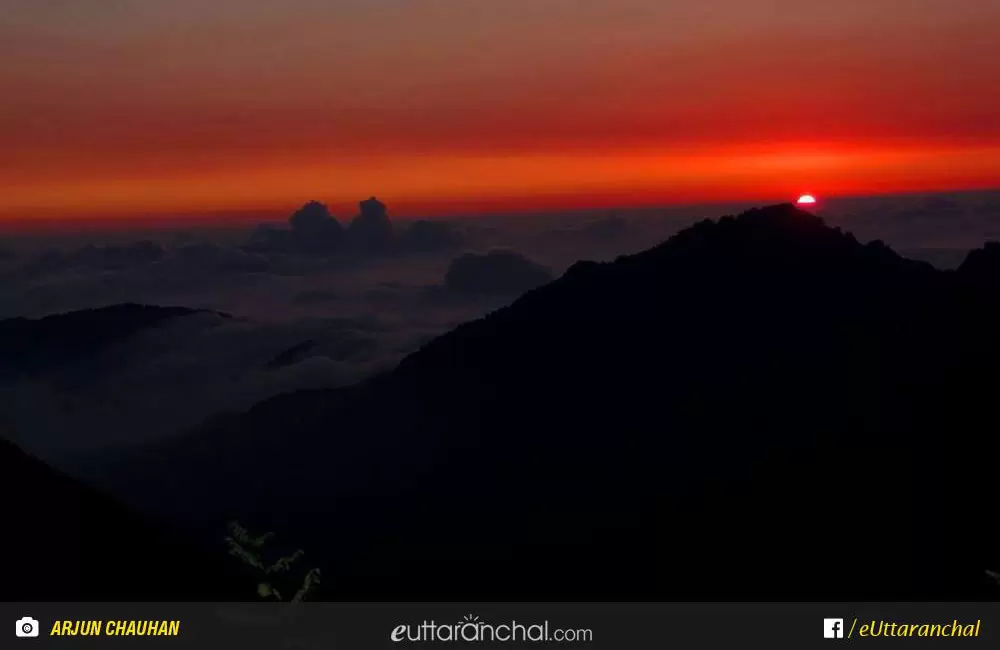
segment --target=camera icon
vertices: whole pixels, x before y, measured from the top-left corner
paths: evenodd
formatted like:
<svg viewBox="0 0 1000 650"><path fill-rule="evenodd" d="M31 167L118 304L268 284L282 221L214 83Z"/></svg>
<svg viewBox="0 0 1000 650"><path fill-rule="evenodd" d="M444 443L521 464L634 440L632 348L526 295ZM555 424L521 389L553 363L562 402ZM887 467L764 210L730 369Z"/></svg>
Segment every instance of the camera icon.
<svg viewBox="0 0 1000 650"><path fill-rule="evenodd" d="M22 617L16 621L16 638L33 638L39 636L39 624L36 619L29 617Z"/></svg>

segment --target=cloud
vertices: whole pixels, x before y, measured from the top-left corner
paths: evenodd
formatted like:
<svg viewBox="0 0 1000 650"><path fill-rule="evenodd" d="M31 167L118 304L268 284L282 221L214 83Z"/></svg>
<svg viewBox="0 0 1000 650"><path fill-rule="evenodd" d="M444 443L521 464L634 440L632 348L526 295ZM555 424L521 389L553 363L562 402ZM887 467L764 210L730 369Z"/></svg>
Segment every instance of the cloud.
<svg viewBox="0 0 1000 650"><path fill-rule="evenodd" d="M390 249L361 251L341 248L328 255L326 249L299 245L307 232L322 231L333 217L325 206L310 203L297 212L292 225L257 229L250 239L266 246L245 245L247 231L188 230L184 238L172 233L150 233L146 241L80 246L80 239L49 239L12 249L22 255L0 268L0 316L31 316L126 302L185 306L231 313L231 320L205 314L153 329L56 372L3 383L0 387L0 418L7 418L25 446L47 457L176 435L217 414L246 408L268 397L297 390L348 385L389 367L434 337L501 304L525 289L550 279L552 274L526 256L499 250L454 258L457 245L489 251L497 241L521 242L537 238L542 228L519 220L500 220L469 237L466 226L436 221L402 222L392 229ZM374 221L389 216L380 205L366 204L365 214ZM426 300L425 287L434 283L447 300ZM38 245L54 248L39 256Z"/></svg>
<svg viewBox="0 0 1000 650"><path fill-rule="evenodd" d="M199 270L220 273L265 273L271 269L270 261L262 255L237 248L204 242L200 243L184 245L176 249L170 257L171 262L176 263L189 270Z"/></svg>
<svg viewBox="0 0 1000 650"><path fill-rule="evenodd" d="M247 250L265 253L328 255L353 254L390 254L394 252L441 252L457 248L463 241L461 234L451 223L439 221L416 220L397 229L389 218L387 205L373 197L358 203L360 211L344 228L325 204L315 201L308 202L288 219L289 227L285 228L274 225L261 225L251 235L245 247Z"/></svg>
<svg viewBox="0 0 1000 650"><path fill-rule="evenodd" d="M623 237L629 231L629 225L626 220L615 214L579 225L557 228L548 231L542 235L556 243L578 242L580 241L588 243L607 243Z"/></svg>
<svg viewBox="0 0 1000 650"><path fill-rule="evenodd" d="M952 193L922 196L882 197L869 197L854 199L834 199L818 213L830 222L856 234L862 240L881 239L900 249L956 249L967 250L1000 233L997 224L1000 219L1000 206L995 193Z"/></svg>
<svg viewBox="0 0 1000 650"><path fill-rule="evenodd" d="M506 295L522 293L550 281L553 277L551 271L545 267L516 252L504 250L495 250L485 254L467 253L453 260L445 275L443 287L449 292L467 295Z"/></svg>
<svg viewBox="0 0 1000 650"><path fill-rule="evenodd" d="M347 242L344 228L330 212L326 204L316 201L309 201L291 215L288 220L289 228L283 229L272 226L262 226L253 232L246 246L248 250L258 252L278 252L308 254L331 254L342 250Z"/></svg>
<svg viewBox="0 0 1000 650"><path fill-rule="evenodd" d="M292 301L296 303L306 305L319 304L333 302L339 299L338 293L333 291L312 289L296 293L292 297Z"/></svg>
<svg viewBox="0 0 1000 650"><path fill-rule="evenodd" d="M384 251L390 248L393 242L393 228L387 212L387 206L373 196L359 203L359 213L351 222L348 229L352 245L359 250L374 252Z"/></svg>
<svg viewBox="0 0 1000 650"><path fill-rule="evenodd" d="M0 417L8 422L19 442L36 453L51 456L113 444L129 444L161 438L184 431L214 414L245 409L267 397L297 390L341 386L357 381L391 365L398 355L384 352L380 335L389 349L398 339L393 332L380 333L379 324L355 319L314 319L285 323L267 323L206 313L180 317L161 325L149 328L94 353L33 374L0 381Z"/></svg>
<svg viewBox="0 0 1000 650"><path fill-rule="evenodd" d="M292 230L303 233L342 232L342 226L331 214L327 205L317 201L310 201L290 216L289 223Z"/></svg>
<svg viewBox="0 0 1000 650"><path fill-rule="evenodd" d="M399 249L405 252L439 252L453 250L464 244L464 237L451 223L442 221L415 220L400 231L398 238Z"/></svg>
<svg viewBox="0 0 1000 650"><path fill-rule="evenodd" d="M708 214L704 208L688 207L674 211L648 211L609 216L606 211L525 218L488 217L453 223L434 221L399 222L392 230L393 249L361 253L341 248L331 255L292 245L260 250L244 244L250 232L193 230L183 240L169 233L150 233L124 244L120 234L98 245L82 245L80 239L4 240L2 247L16 254L0 266L0 317L32 316L125 302L204 308L234 314L232 321L193 318L150 332L67 374L0 386L0 415L13 419L21 431L53 447L90 446L171 435L215 413L244 407L269 396L306 387L344 385L391 366L430 338L503 305L582 259L603 260L654 246L681 225ZM860 239L879 238L938 265L957 266L967 249L982 244L984 233L999 228L1000 202L996 193L973 196L943 196L944 201L891 197L830 204L839 211L837 225L860 226ZM281 240L324 223L330 213L326 206L306 204L297 224L259 229ZM456 255L456 236L467 254ZM280 354L309 341L282 360Z"/></svg>
<svg viewBox="0 0 1000 650"><path fill-rule="evenodd" d="M326 205L317 201L310 201L290 216L288 229L263 226L255 231L247 245L247 249L262 252L276 252L330 255L346 252L381 253L389 251L394 245L393 229L385 204L372 197L359 203L359 214L352 219L346 229L333 216Z"/></svg>
<svg viewBox="0 0 1000 650"><path fill-rule="evenodd" d="M310 201L288 218L295 245L298 250L310 252L332 251L344 246L345 232L343 227L333 216L325 204L315 201Z"/></svg>
<svg viewBox="0 0 1000 650"><path fill-rule="evenodd" d="M100 246L88 245L78 249L69 251L50 250L42 253L29 262L26 268L31 274L42 274L63 271L78 268L110 271L135 268L155 263L163 259L167 253L162 247L149 241L140 241L132 244L121 246Z"/></svg>

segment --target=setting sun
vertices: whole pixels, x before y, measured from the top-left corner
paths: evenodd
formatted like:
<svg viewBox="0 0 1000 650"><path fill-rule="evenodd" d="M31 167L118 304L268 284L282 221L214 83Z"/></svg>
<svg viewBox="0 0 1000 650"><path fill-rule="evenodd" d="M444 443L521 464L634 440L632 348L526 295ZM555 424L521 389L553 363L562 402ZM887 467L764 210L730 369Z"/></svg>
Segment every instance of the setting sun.
<svg viewBox="0 0 1000 650"><path fill-rule="evenodd" d="M815 197L809 194L804 194L797 199L797 204L802 205L809 205L817 203L817 201Z"/></svg>

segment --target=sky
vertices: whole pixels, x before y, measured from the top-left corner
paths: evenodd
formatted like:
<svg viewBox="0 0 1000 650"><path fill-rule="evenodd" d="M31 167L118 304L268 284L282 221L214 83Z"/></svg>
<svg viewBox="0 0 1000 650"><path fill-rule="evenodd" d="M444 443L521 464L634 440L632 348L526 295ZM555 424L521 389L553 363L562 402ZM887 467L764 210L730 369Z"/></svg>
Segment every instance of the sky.
<svg viewBox="0 0 1000 650"><path fill-rule="evenodd" d="M1000 3L945 0L455 0L103 0L0 0L0 220L123 218L295 207L309 199L325 200L342 212L374 193L400 213L452 213L480 208L516 209L784 198L807 192L825 196L1000 187L1000 85L996 84L996 34L1000 32Z"/></svg>

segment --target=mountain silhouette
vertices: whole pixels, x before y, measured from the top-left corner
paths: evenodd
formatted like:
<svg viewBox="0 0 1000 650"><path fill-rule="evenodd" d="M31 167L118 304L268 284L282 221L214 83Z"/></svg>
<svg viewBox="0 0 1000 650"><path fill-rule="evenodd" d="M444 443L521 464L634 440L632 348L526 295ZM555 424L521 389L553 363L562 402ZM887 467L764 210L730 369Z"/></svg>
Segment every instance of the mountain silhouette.
<svg viewBox="0 0 1000 650"><path fill-rule="evenodd" d="M210 554L170 536L108 497L55 471L7 441L0 438L0 499L8 519L6 532L0 539L0 547L7 562L0 591L3 600L34 601L110 601L198 599L242 599L247 595L235 586L242 584L223 562L223 557Z"/></svg>
<svg viewBox="0 0 1000 650"><path fill-rule="evenodd" d="M16 318L0 320L0 376L34 371L60 365L93 354L105 347L133 335L143 329L160 325L174 318L196 314L202 311L181 307L165 307L127 303L92 309L88 309L47 316L38 319Z"/></svg>
<svg viewBox="0 0 1000 650"><path fill-rule="evenodd" d="M788 204L695 224L655 248L608 263L583 262L504 308L438 337L385 374L353 387L280 396L172 441L129 451L81 471L141 508L208 540L231 518L294 540L322 564L327 592L339 598L500 600L543 599L942 599L990 597L983 570L996 567L1000 554L991 519L996 497L994 469L1000 295L988 284L901 257L879 241L866 244Z"/></svg>
<svg viewBox="0 0 1000 650"><path fill-rule="evenodd" d="M987 289L1000 290L1000 242L987 242L983 247L970 252L958 268L958 272L970 283L978 284Z"/></svg>

